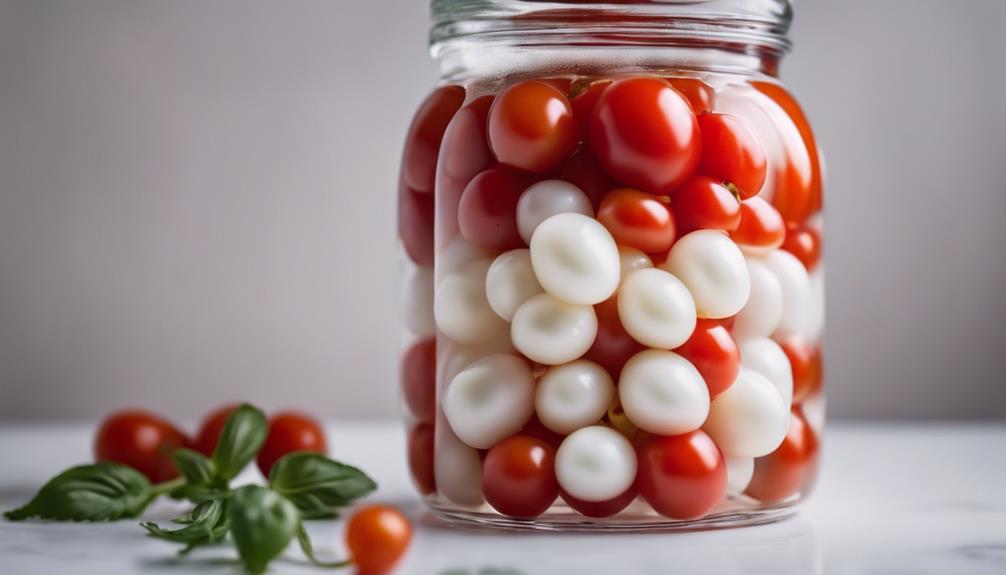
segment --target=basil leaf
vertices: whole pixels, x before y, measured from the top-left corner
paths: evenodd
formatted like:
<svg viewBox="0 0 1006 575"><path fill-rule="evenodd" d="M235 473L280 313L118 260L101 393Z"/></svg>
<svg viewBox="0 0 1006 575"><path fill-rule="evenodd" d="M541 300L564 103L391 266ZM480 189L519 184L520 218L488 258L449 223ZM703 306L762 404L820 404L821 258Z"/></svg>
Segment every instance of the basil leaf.
<svg viewBox="0 0 1006 575"><path fill-rule="evenodd" d="M146 477L132 468L118 463L102 462L96 464L73 467L59 474L43 486L31 501L22 507L3 514L8 519L14 521L35 517L46 519L80 521L109 521L127 517L134 517L143 511L154 497L150 483Z"/></svg>
<svg viewBox="0 0 1006 575"><path fill-rule="evenodd" d="M352 564L352 560L348 559L346 560L330 562L324 561L318 558L314 551L313 545L307 533L302 524L298 526L297 533L298 541L303 552L310 562L318 566L328 568L336 568L348 566Z"/></svg>
<svg viewBox="0 0 1006 575"><path fill-rule="evenodd" d="M359 469L333 460L321 454L305 452L295 452L282 457L272 467L269 478L270 487L291 501L300 511L304 519L335 518L338 514L336 510L373 491L376 487L375 482Z"/></svg>
<svg viewBox="0 0 1006 575"><path fill-rule="evenodd" d="M172 530L162 528L153 522L144 522L140 524L153 537L186 545L179 553L184 554L199 546L217 543L223 540L229 530L229 519L227 513L227 500L212 500L201 503L195 507L191 513L173 520L173 522L185 525L181 528Z"/></svg>
<svg viewBox="0 0 1006 575"><path fill-rule="evenodd" d="M216 470L217 477L226 481L232 479L255 457L265 440L268 428L265 415L259 410L245 403L232 413L226 422L212 456L212 462Z"/></svg>
<svg viewBox="0 0 1006 575"><path fill-rule="evenodd" d="M201 453L187 448L181 448L175 450L172 454L172 459L176 467L184 478L187 485L194 485L205 486L210 484L215 478L215 469L212 461Z"/></svg>
<svg viewBox="0 0 1006 575"><path fill-rule="evenodd" d="M269 562L277 556L285 549L296 534L301 519L295 505L281 495L268 488L255 485L249 485L237 489L231 498L228 511L232 537L241 559L248 571L255 574L264 572Z"/></svg>

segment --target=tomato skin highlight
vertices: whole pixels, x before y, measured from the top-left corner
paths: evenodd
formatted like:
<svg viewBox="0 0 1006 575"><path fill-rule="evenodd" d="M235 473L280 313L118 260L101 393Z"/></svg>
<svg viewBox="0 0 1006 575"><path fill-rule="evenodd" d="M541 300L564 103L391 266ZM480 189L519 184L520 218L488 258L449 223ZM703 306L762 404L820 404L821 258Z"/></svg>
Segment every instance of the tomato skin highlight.
<svg viewBox="0 0 1006 575"><path fill-rule="evenodd" d="M741 220L741 203L731 190L707 176L695 176L674 192L672 205L679 231L682 235L689 232L701 229L718 229L726 231L734 231L739 227Z"/></svg>
<svg viewBox="0 0 1006 575"><path fill-rule="evenodd" d="M326 437L322 428L315 420L302 413L290 411L276 414L269 419L268 435L256 458L258 466L263 475L267 477L274 463L287 454L295 452L308 452L325 453L327 449Z"/></svg>
<svg viewBox="0 0 1006 575"><path fill-rule="evenodd" d="M510 86L498 95L489 113L488 134L491 149L500 162L518 169L538 173L545 172L555 167L574 152L578 138L578 131L573 118L573 110L564 93L551 84L539 81L525 81Z"/></svg>
<svg viewBox="0 0 1006 575"><path fill-rule="evenodd" d="M815 478L820 451L818 439L798 408L791 413L788 430L782 444L770 454L756 459L753 477L745 492L749 496L764 503L773 503L782 501L809 487Z"/></svg>
<svg viewBox="0 0 1006 575"><path fill-rule="evenodd" d="M560 496L567 505L584 516L595 518L600 518L612 516L620 512L630 505L639 494L634 485L622 494L614 498L604 501L584 501L576 498L560 489Z"/></svg>
<svg viewBox="0 0 1006 575"><path fill-rule="evenodd" d="M526 435L515 435L503 440L488 451L483 462L482 475L482 490L487 502L504 515L520 518L533 518L544 512L557 499L559 488L554 467L556 450L553 445L537 437Z"/></svg>
<svg viewBox="0 0 1006 575"><path fill-rule="evenodd" d="M708 386L711 399L729 388L737 378L740 371L740 355L738 347L733 337L720 320L698 319L694 332L687 342L674 351L689 360L698 370Z"/></svg>
<svg viewBox="0 0 1006 575"><path fill-rule="evenodd" d="M402 395L411 415L418 421L424 423L433 423L435 415L436 345L436 336L431 336L413 344L402 358L400 375L402 386Z"/></svg>
<svg viewBox="0 0 1006 575"><path fill-rule="evenodd" d="M516 209L519 198L530 183L528 179L502 166L495 166L476 175L463 191L458 209L458 223L461 234L472 244L489 251L506 251L524 246L516 221Z"/></svg>
<svg viewBox="0 0 1006 575"><path fill-rule="evenodd" d="M789 224L787 228L786 237L781 248L791 253L801 261L808 272L813 271L821 260L822 252L822 241L820 233L811 226L801 226Z"/></svg>
<svg viewBox="0 0 1006 575"><path fill-rule="evenodd" d="M675 436L652 436L637 438L639 468L637 483L640 494L658 513L673 519L694 519L704 516L725 496L727 478L725 461L719 449L705 432L698 430Z"/></svg>
<svg viewBox="0 0 1006 575"><path fill-rule="evenodd" d="M721 182L732 183L738 191L741 199L747 199L756 195L761 191L767 175L767 157L764 145L761 141L740 118L729 114L708 113L699 115L697 119L702 135L702 154L699 166L699 172Z"/></svg>
<svg viewBox="0 0 1006 575"><path fill-rule="evenodd" d="M452 86L439 87L429 94L417 110L406 136L402 160L402 179L409 188L422 193L432 193L434 189L436 168L440 146L445 130L456 112L464 102L465 90L459 86Z"/></svg>
<svg viewBox="0 0 1006 575"><path fill-rule="evenodd" d="M415 423L409 431L408 446L408 463L413 482L419 492L425 496L436 492L436 485L434 469L434 426L427 423Z"/></svg>
<svg viewBox="0 0 1006 575"><path fill-rule="evenodd" d="M94 447L95 458L97 462L110 461L130 466L144 475L153 483L159 483L173 479L179 475L170 455L176 449L190 446L191 442L186 435L169 422L149 412L141 410L127 410L111 414L104 419L95 436Z"/></svg>
<svg viewBox="0 0 1006 575"><path fill-rule="evenodd" d="M346 545L359 573L369 575L378 575L389 572L400 560L407 550L412 538L412 526L408 518L395 508L383 505L370 505L360 509L351 517L347 525L345 535Z"/></svg>
<svg viewBox="0 0 1006 575"><path fill-rule="evenodd" d="M207 457L211 457L219 440L220 435L227 420L233 412L237 410L240 404L229 404L216 409L205 417L198 430L194 444L195 449Z"/></svg>
<svg viewBox="0 0 1006 575"><path fill-rule="evenodd" d="M607 229L618 244L634 247L646 253L660 252L669 249L676 237L676 226L673 214L667 204L662 198L632 188L621 188L609 192L601 202L596 218Z"/></svg>
<svg viewBox="0 0 1006 575"><path fill-rule="evenodd" d="M780 214L770 203L759 197L754 197L741 202L741 218L740 223L736 230L730 232L731 238L739 245L766 251L780 247L785 240L786 230L785 224Z"/></svg>

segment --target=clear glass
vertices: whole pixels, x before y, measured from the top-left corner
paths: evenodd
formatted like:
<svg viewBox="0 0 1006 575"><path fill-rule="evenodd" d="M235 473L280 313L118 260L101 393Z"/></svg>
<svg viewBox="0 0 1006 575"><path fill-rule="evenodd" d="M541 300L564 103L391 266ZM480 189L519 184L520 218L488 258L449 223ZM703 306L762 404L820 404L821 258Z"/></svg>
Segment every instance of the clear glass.
<svg viewBox="0 0 1006 575"><path fill-rule="evenodd" d="M800 107L776 78L792 11L782 0L611 3L498 0L434 0L431 48L441 65L442 82L420 107L407 135L399 187L399 224L404 282L405 339L401 362L410 467L416 487L433 513L450 522L542 530L676 530L750 525L784 518L808 495L816 479L824 414L821 356L823 327L822 166L814 137Z"/></svg>

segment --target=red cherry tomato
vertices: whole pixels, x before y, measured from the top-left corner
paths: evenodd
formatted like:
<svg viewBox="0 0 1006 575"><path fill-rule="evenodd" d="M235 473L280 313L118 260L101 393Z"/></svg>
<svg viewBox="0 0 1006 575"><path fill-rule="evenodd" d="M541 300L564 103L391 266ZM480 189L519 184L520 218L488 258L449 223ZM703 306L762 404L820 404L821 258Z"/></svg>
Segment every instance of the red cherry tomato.
<svg viewBox="0 0 1006 575"><path fill-rule="evenodd" d="M779 343L789 360L793 376L793 404L799 404L822 387L823 373L821 355L817 347L796 336L790 336Z"/></svg>
<svg viewBox="0 0 1006 575"><path fill-rule="evenodd" d="M597 333L591 347L583 357L604 367L616 382L625 364L631 357L646 348L627 333L620 320L617 308L617 298L613 297L594 306L598 324Z"/></svg>
<svg viewBox="0 0 1006 575"><path fill-rule="evenodd" d="M770 203L759 197L753 197L741 202L741 220L737 229L730 233L731 238L737 243L743 246L765 250L777 248L784 242L786 231L785 224L779 213Z"/></svg>
<svg viewBox="0 0 1006 575"><path fill-rule="evenodd" d="M811 226L799 226L790 224L787 228L786 237L781 248L791 253L799 259L808 271L812 271L820 261L822 252L822 241L819 232Z"/></svg>
<svg viewBox="0 0 1006 575"><path fill-rule="evenodd" d="M406 404L411 414L417 421L425 423L433 423L435 414L436 340L434 335L414 343L402 358L401 371L402 392Z"/></svg>
<svg viewBox="0 0 1006 575"><path fill-rule="evenodd" d="M673 519L693 519L701 517L711 510L725 496L727 479L725 461L717 446L705 432L697 430L689 433L675 436L652 436L642 439L639 445L639 467L637 482L640 493L649 504L659 513Z"/></svg>
<svg viewBox="0 0 1006 575"><path fill-rule="evenodd" d="M462 107L448 126L443 138L437 172L437 207L440 219L436 229L442 241L451 240L458 232L457 223L458 219L457 210L461 195L465 187L475 175L495 163L487 142L486 126L489 110L493 101L493 96L483 96Z"/></svg>
<svg viewBox="0 0 1006 575"><path fill-rule="evenodd" d="M565 502L570 507L584 516L595 518L600 518L612 516L622 511L630 504L634 501L638 494L637 489L633 486L615 498L603 501L584 501L574 497L563 490L560 490L560 496Z"/></svg>
<svg viewBox="0 0 1006 575"><path fill-rule="evenodd" d="M734 186L743 200L757 195L763 186L767 172L767 159L764 145L761 141L740 118L727 114L710 113L700 115L697 120L702 134L702 154L699 166L699 172L722 182L728 182Z"/></svg>
<svg viewBox="0 0 1006 575"><path fill-rule="evenodd" d="M510 86L498 95L489 114L488 134L491 148L500 162L529 172L547 172L572 154L577 144L578 136L572 108L564 93L551 85L540 81L527 81Z"/></svg>
<svg viewBox="0 0 1006 575"><path fill-rule="evenodd" d="M590 124L594 109L601 96L604 91L612 82L611 80L602 80L578 85L573 86L574 91L579 90L572 96L571 103L575 120L578 128L578 133L580 138L585 140L589 138Z"/></svg>
<svg viewBox="0 0 1006 575"><path fill-rule="evenodd" d="M104 419L96 434L94 446L96 461L110 461L128 465L143 474L153 483L160 483L177 477L178 473L171 458L171 453L176 449L190 446L189 438L170 423L148 412L139 410L115 412Z"/></svg>
<svg viewBox="0 0 1006 575"><path fill-rule="evenodd" d="M414 192L401 181L399 188L398 207L398 222L399 234L405 251L410 259L420 265L433 265L434 259L434 221L435 213L434 194Z"/></svg>
<svg viewBox="0 0 1006 575"><path fill-rule="evenodd" d="M787 433L781 445L769 455L755 459L754 473L745 493L753 498L766 503L772 503L782 501L797 493L804 487L809 488L816 472L819 453L819 443L813 431L804 418L799 410L794 410L791 416Z"/></svg>
<svg viewBox="0 0 1006 575"><path fill-rule="evenodd" d="M688 179L696 169L701 151L701 138L696 119L689 102L664 80L644 77L616 81L605 90L596 106L591 123L590 142L596 156L609 174L625 184L653 193L667 194Z"/></svg>
<svg viewBox="0 0 1006 575"><path fill-rule="evenodd" d="M598 208L604 196L611 190L619 186L602 168L588 148L583 147L557 169L556 175L558 179L572 183L585 192L590 199L595 210Z"/></svg>
<svg viewBox="0 0 1006 575"><path fill-rule="evenodd" d="M483 462L482 475L482 490L487 502L504 515L521 518L531 518L540 515L557 499L559 488L554 469L555 448L549 443L537 437L522 435L515 435L502 441L490 449Z"/></svg>
<svg viewBox="0 0 1006 575"><path fill-rule="evenodd" d="M690 339L674 351L690 361L698 370L707 384L712 399L730 387L737 378L740 370L740 359L738 347L729 331L718 320L698 319L696 327Z"/></svg>
<svg viewBox="0 0 1006 575"><path fill-rule="evenodd" d="M496 166L480 173L472 179L463 192L458 209L458 221L461 234L470 242L480 248L490 251L504 251L525 246L518 232L516 220L516 208L519 198L530 182L522 176L502 166Z"/></svg>
<svg viewBox="0 0 1006 575"><path fill-rule="evenodd" d="M573 80L570 78L547 78L538 80L550 85L555 88L561 93L565 95L569 94L572 88Z"/></svg>
<svg viewBox="0 0 1006 575"><path fill-rule="evenodd" d="M418 423L413 425L409 433L408 446L408 463L413 481L417 489L421 494L428 495L436 492L436 486L434 470L434 426L426 423Z"/></svg>
<svg viewBox="0 0 1006 575"><path fill-rule="evenodd" d="M360 509L350 519L346 528L346 545L359 574L376 575L387 573L397 564L408 548L412 537L412 525L406 516L392 506L372 505Z"/></svg>
<svg viewBox="0 0 1006 575"><path fill-rule="evenodd" d="M458 86L443 86L433 91L420 106L414 117L406 137L402 162L402 177L408 187L417 192L433 192L435 183L435 175L439 149L446 127L466 98L464 89Z"/></svg>
<svg viewBox="0 0 1006 575"><path fill-rule="evenodd" d="M231 404L219 408L207 415L201 424L195 439L194 448L201 453L207 456L211 456L217 445L219 438L228 418L239 406L239 404Z"/></svg>
<svg viewBox="0 0 1006 575"><path fill-rule="evenodd" d="M327 449L325 434L320 425L314 420L305 414L294 412L282 412L271 417L269 421L268 434L265 442L257 455L257 464L263 475L267 477L274 463L285 455L295 452L310 452L325 453Z"/></svg>
<svg viewBox="0 0 1006 575"><path fill-rule="evenodd" d="M728 231L736 230L741 221L741 203L731 190L710 178L703 176L697 176L692 178L675 192L673 198L673 209L677 225L682 234L701 229L718 229Z"/></svg>
<svg viewBox="0 0 1006 575"><path fill-rule="evenodd" d="M544 441L556 448L561 443L563 436L545 427L535 413L519 432L520 435L535 437Z"/></svg>
<svg viewBox="0 0 1006 575"><path fill-rule="evenodd" d="M665 199L643 192L628 188L621 188L609 192L603 199L598 210L597 219L611 234L618 244L634 247L645 252L659 252L670 248L676 237L675 221Z"/></svg>
<svg viewBox="0 0 1006 575"><path fill-rule="evenodd" d="M702 81L694 78L682 78L668 78L667 80L673 88L686 98L696 115L713 111L714 92L710 86Z"/></svg>

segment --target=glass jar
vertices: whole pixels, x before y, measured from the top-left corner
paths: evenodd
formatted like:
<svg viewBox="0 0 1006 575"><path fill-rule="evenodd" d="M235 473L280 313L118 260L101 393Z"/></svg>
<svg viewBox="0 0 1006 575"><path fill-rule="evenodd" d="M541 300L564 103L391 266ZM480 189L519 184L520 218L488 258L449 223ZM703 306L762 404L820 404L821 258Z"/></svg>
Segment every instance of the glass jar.
<svg viewBox="0 0 1006 575"><path fill-rule="evenodd" d="M441 85L421 104L407 136L399 186L399 228L405 271L405 323L408 332L401 372L408 423L408 458L415 485L434 514L451 522L543 529L691 529L760 523L786 517L809 492L815 480L823 420L821 349L823 324L822 167L813 135L800 107L776 78L779 60L787 49L791 8L785 0L634 1L433 0L432 51L442 67Z"/></svg>

